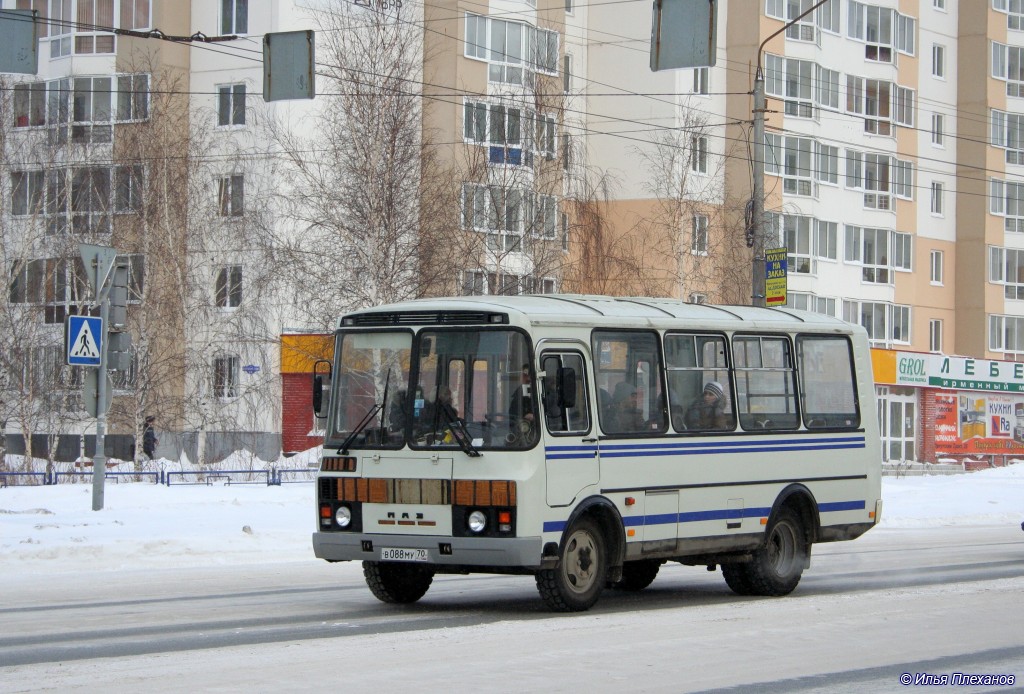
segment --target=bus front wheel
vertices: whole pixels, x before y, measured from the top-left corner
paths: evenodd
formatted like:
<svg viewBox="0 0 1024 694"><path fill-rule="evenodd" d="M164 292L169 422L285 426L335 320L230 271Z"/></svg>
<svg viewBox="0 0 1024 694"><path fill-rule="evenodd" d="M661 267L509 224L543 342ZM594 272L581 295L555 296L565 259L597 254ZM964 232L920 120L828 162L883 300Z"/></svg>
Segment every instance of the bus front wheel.
<svg viewBox="0 0 1024 694"><path fill-rule="evenodd" d="M431 569L417 564L387 563L363 561L363 572L367 585L375 597L386 603L409 604L417 601L426 593L432 582L434 573Z"/></svg>
<svg viewBox="0 0 1024 694"><path fill-rule="evenodd" d="M738 581L727 581L736 593L766 596L783 596L793 591L799 582L808 557L808 544L802 524L797 514L789 508L782 508L768 529L764 545L755 552L752 560L748 563L736 565L735 569L744 574Z"/></svg>
<svg viewBox="0 0 1024 694"><path fill-rule="evenodd" d="M535 576L539 593L550 609L564 612L585 611L595 604L605 584L608 560L604 538L595 520L585 517L575 522L568 532L560 549L558 568L539 570Z"/></svg>

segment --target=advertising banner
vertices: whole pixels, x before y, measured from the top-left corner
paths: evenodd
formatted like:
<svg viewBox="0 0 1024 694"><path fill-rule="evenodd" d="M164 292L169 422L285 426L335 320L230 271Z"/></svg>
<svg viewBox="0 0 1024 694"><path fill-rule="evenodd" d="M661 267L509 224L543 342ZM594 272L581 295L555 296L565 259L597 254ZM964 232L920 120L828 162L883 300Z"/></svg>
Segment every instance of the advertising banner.
<svg viewBox="0 0 1024 694"><path fill-rule="evenodd" d="M1024 456L1024 395L1017 395L960 391L955 393L936 395L935 424L936 454L1019 454Z"/></svg>

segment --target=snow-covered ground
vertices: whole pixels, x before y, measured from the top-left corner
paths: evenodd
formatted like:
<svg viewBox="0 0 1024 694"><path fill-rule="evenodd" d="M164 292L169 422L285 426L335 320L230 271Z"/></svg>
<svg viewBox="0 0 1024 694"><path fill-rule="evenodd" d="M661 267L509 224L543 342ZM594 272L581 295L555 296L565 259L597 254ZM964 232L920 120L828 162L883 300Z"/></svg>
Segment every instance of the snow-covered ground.
<svg viewBox="0 0 1024 694"><path fill-rule="evenodd" d="M311 535L315 524L314 485L308 482L277 486L228 484L170 487L148 483L106 482L103 510L92 512L92 486L89 482L0 488L0 554L6 567L55 572L172 566L265 563L279 561L313 561ZM917 528L947 525L1019 525L1024 518L1024 464L960 475L883 478L883 528Z"/></svg>

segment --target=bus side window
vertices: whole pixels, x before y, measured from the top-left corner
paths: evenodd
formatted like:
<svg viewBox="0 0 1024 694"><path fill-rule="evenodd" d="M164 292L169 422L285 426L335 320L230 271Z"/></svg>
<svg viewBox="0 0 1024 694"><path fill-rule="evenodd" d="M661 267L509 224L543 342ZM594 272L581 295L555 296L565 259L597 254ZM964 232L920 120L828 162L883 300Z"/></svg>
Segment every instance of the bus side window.
<svg viewBox="0 0 1024 694"><path fill-rule="evenodd" d="M542 378L544 417L548 431L554 434L586 433L590 428L586 380L582 355L571 353L546 353L542 358Z"/></svg>

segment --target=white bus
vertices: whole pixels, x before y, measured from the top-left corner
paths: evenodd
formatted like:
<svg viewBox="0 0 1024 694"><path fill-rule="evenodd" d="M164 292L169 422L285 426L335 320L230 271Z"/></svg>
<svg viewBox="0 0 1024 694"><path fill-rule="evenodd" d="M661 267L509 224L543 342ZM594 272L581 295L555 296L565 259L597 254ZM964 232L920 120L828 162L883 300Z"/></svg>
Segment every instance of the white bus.
<svg viewBox="0 0 1024 694"><path fill-rule="evenodd" d="M332 364L314 370L314 406L326 435L317 483L315 555L330 562L360 560L369 589L383 602L410 603L422 598L437 573L533 574L542 599L555 611L579 611L592 607L605 587L639 591L651 583L665 561L721 569L728 587L743 595L788 595L809 564L811 544L857 538L881 519L880 451L868 341L864 329L824 315L787 309L685 304L674 300L565 295L467 297L419 300L359 311L341 318Z"/></svg>

